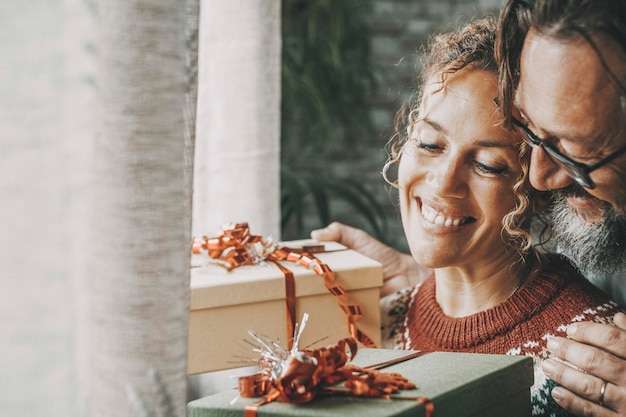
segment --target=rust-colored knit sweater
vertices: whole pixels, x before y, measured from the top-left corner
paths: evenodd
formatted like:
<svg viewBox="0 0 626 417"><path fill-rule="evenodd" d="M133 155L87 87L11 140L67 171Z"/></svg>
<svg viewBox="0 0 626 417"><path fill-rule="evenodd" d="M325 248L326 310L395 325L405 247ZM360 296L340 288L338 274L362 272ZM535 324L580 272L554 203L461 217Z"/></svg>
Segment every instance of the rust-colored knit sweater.
<svg viewBox="0 0 626 417"><path fill-rule="evenodd" d="M546 344L548 339L556 335L564 336L568 324L580 321L593 321L612 324L612 317L619 310L617 304L583 278L564 259L554 256L534 280L507 300L497 306L470 316L457 318L446 316L436 302L435 293L435 280L433 275L422 284L402 293L391 303L392 307L386 314L394 316L396 329L383 329L384 333L390 334L393 340L391 344L387 340L386 347L434 351L449 351L525 355L533 357L535 364L535 383L532 389L533 415L555 416L567 414L554 403L549 394L555 383L546 378L539 365L542 359L547 358Z"/></svg>

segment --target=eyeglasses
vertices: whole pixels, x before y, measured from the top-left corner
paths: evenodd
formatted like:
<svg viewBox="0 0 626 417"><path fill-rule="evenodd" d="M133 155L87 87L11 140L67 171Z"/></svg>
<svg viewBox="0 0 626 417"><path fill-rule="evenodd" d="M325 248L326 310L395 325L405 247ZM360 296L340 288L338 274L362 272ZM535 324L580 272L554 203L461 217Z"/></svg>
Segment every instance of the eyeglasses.
<svg viewBox="0 0 626 417"><path fill-rule="evenodd" d="M596 185L590 177L591 172L605 165L626 152L626 145L621 147L596 163L592 164L586 164L575 161L563 154L555 147L549 143L538 138L533 132L529 130L527 126L515 118L512 118L513 125L519 130L525 142L532 147L541 147L547 154L555 164L564 169L566 173L576 181L580 185L589 189L594 189Z"/></svg>

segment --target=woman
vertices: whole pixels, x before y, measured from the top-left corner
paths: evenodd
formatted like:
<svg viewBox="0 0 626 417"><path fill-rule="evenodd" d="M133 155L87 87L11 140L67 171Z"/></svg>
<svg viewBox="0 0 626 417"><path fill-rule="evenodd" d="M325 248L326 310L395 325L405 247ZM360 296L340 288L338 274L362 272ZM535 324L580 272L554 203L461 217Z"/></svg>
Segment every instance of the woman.
<svg viewBox="0 0 626 417"><path fill-rule="evenodd" d="M554 335L563 335L567 326L580 320L610 321L618 306L585 280L561 257L539 255L532 250L529 229L541 196L534 195L528 182L529 151L517 135L501 126L502 114L497 105L497 69L494 58L495 23L489 18L471 23L458 32L440 35L431 39L421 77L421 94L406 118L408 126L392 139L390 159L384 170L386 179L389 168L397 163L397 181L392 183L398 188L402 222L413 258L420 264L434 270L433 274L422 283L384 298L382 304L386 319L383 327L385 346L430 351L449 351L527 355L535 359L535 383L531 390L533 415L567 415L549 396L553 383L545 377L539 364L547 356L546 341Z"/></svg>

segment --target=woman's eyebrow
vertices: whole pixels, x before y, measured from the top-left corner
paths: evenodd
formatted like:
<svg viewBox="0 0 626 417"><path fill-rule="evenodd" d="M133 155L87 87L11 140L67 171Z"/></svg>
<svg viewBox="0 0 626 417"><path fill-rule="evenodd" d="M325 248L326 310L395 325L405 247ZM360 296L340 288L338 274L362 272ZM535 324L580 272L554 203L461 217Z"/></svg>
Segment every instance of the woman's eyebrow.
<svg viewBox="0 0 626 417"><path fill-rule="evenodd" d="M481 147L490 148L507 148L519 153L519 149L514 145L495 139L483 139L474 142L474 145ZM426 117L425 118L416 120L416 124L422 122L426 124L435 130L443 133L447 135L446 129L438 123Z"/></svg>
<svg viewBox="0 0 626 417"><path fill-rule="evenodd" d="M417 124L421 122L422 122L428 125L435 130L442 132L446 135L448 133L446 129L438 123L426 117L418 119L415 123Z"/></svg>

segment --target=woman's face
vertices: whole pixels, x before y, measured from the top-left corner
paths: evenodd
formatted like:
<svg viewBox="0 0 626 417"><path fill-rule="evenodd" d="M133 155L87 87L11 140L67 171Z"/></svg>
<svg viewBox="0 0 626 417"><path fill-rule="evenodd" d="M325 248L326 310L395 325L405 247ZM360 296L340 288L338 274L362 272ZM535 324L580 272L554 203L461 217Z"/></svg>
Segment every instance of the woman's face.
<svg viewBox="0 0 626 417"><path fill-rule="evenodd" d="M486 70L466 68L448 76L444 89L437 81L426 86L417 121L410 132L410 139L403 150L399 164L398 177L400 192L400 206L403 225L413 257L422 265L433 268L464 265L477 259L496 260L510 252L502 237L502 220L515 206L513 187L521 171L518 158L520 138L514 133L506 130L499 124L501 117L493 100L497 95L497 77Z"/></svg>

